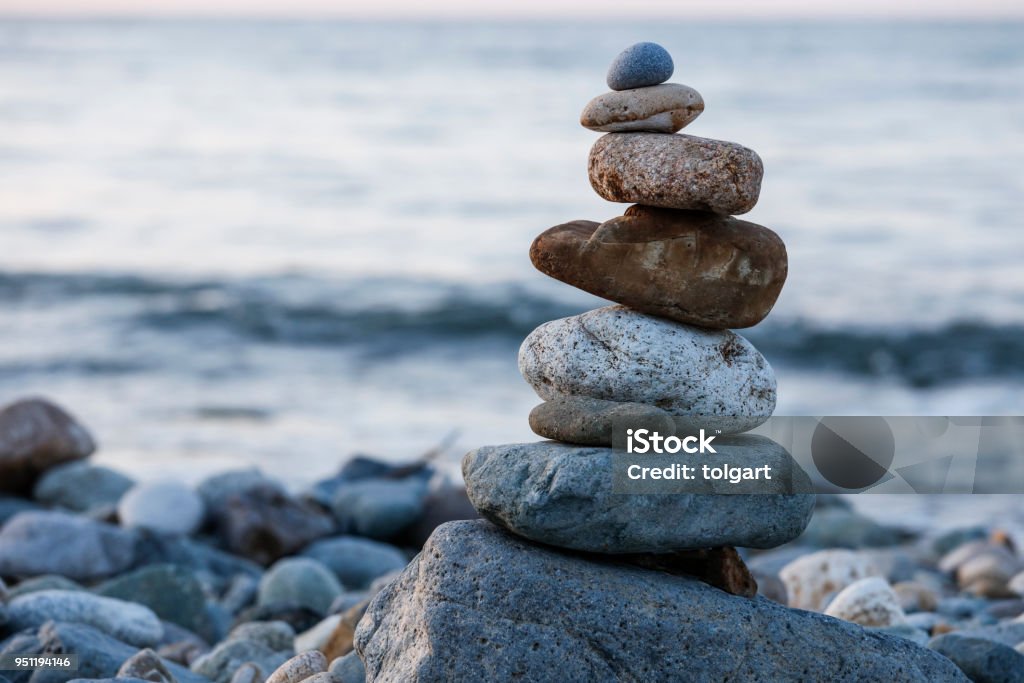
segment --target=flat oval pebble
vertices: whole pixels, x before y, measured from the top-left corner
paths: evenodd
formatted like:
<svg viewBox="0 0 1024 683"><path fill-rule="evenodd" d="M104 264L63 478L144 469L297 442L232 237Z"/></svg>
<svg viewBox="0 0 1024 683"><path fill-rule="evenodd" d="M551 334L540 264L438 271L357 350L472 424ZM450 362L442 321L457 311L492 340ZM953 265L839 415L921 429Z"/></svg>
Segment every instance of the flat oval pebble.
<svg viewBox="0 0 1024 683"><path fill-rule="evenodd" d="M640 429L644 428L664 434L674 434L675 424L671 415L657 407L635 403L622 403L578 396L564 396L547 401L535 407L529 415L529 423L532 430L540 436L559 441L581 445L608 446L613 444L613 427Z"/></svg>
<svg viewBox="0 0 1024 683"><path fill-rule="evenodd" d="M834 595L843 589L861 579L879 575L879 569L861 554L851 551L831 548L802 556L790 562L780 570L779 575L786 586L790 607L814 611L822 611Z"/></svg>
<svg viewBox="0 0 1024 683"><path fill-rule="evenodd" d="M674 71L674 65L671 56L665 48L653 42L639 42L627 48L614 59L607 74L606 82L611 89L616 91L657 85L669 79Z"/></svg>
<svg viewBox="0 0 1024 683"><path fill-rule="evenodd" d="M547 441L482 447L465 455L461 466L471 502L483 516L521 536L559 547L601 553L658 553L726 545L761 548L775 547L796 538L805 528L814 506L813 494L788 494L787 476L771 480L776 489L760 488L764 493L711 495L699 493L680 493L669 495L615 493L612 474L615 449L577 446ZM739 436L728 445L716 440L717 457L737 466L770 464L774 473L792 466L792 459L782 447L763 436Z"/></svg>
<svg viewBox="0 0 1024 683"><path fill-rule="evenodd" d="M763 163L754 151L735 143L679 134L635 133L610 133L599 138L592 147L589 158L589 179L594 190L604 199L614 202L634 203L667 208L707 211L728 215L745 213L751 210L758 200L763 172Z"/></svg>
<svg viewBox="0 0 1024 683"><path fill-rule="evenodd" d="M789 273L786 247L776 233L757 224L709 213L655 208L635 205L623 215L599 224L589 221L577 221L553 227L535 238L530 250L531 261L539 271L588 292L643 312L688 324L715 329L745 328L758 324L772 309Z"/></svg>
<svg viewBox="0 0 1024 683"><path fill-rule="evenodd" d="M43 590L18 597L9 604L9 617L12 625L19 630L37 627L49 621L83 624L90 626L128 644L144 647L152 646L163 637L164 628L157 616L148 608L134 603L95 595L81 591Z"/></svg>
<svg viewBox="0 0 1024 683"><path fill-rule="evenodd" d="M598 96L590 101L581 114L580 123L586 128L600 132L636 132L675 133L696 119L704 111L704 101L698 91L685 85L665 83L651 87L609 92Z"/></svg>
<svg viewBox="0 0 1024 683"><path fill-rule="evenodd" d="M831 616L864 626L873 627L886 627L906 624L906 616L901 607L897 596L886 580L880 577L868 577L852 583L837 594L832 600L825 611L826 615Z"/></svg>
<svg viewBox="0 0 1024 683"><path fill-rule="evenodd" d="M764 422L773 413L776 397L776 380L770 365L747 340L728 330L706 330L643 314L621 306L609 306L541 325L526 338L519 351L519 371L540 397L548 401L570 395L652 405L678 417L691 417L692 426L677 420L678 428L720 429L725 434L751 430Z"/></svg>

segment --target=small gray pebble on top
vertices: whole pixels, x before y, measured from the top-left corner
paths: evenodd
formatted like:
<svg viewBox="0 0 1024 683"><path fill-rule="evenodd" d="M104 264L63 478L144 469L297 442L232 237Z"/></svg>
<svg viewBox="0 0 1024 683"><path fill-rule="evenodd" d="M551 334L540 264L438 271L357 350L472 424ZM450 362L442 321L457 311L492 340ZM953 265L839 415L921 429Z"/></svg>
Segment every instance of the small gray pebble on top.
<svg viewBox="0 0 1024 683"><path fill-rule="evenodd" d="M618 91L657 85L666 81L672 76L674 69L673 61L667 50L656 43L648 42L640 42L631 46L618 55L611 64L607 76L607 85L613 90Z"/></svg>

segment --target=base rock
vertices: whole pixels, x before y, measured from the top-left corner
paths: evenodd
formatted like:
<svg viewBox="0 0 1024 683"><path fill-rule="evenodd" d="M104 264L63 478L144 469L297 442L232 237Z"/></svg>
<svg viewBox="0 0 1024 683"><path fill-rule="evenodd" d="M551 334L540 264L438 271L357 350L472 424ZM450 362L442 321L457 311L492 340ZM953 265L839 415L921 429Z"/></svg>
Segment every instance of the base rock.
<svg viewBox="0 0 1024 683"><path fill-rule="evenodd" d="M483 521L449 523L438 528L415 561L373 600L356 633L356 648L366 666L368 681L506 680L567 683L575 681L712 681L729 680L930 681L965 681L962 674L950 660L901 638L871 633L857 626L812 613L788 609L766 600L735 597L691 579L583 559L543 548L516 538Z"/></svg>

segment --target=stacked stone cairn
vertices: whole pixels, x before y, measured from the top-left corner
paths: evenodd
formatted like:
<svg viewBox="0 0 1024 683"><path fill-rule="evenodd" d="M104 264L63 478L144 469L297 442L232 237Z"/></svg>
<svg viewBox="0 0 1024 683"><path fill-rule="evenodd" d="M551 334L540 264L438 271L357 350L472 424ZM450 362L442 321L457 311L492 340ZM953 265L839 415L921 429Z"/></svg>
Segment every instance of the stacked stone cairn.
<svg viewBox="0 0 1024 683"><path fill-rule="evenodd" d="M409 568L372 602L356 633L356 647L373 681L523 681L914 680L963 680L948 660L900 638L869 634L858 626L781 605L757 594L757 584L734 547L773 548L796 538L809 523L815 496L765 484L758 493L649 495L616 493L613 484L613 438L622 424L673 435L703 429L716 434L716 457L735 466L790 468L789 454L767 438L740 434L763 424L776 406L776 380L768 363L748 341L728 329L754 326L771 311L787 276L784 242L770 229L730 216L750 211L758 199L763 169L758 155L739 144L678 134L705 109L700 93L689 87L665 82L674 71L670 55L658 45L643 42L626 50L613 63L607 79L612 91L594 98L582 112L582 125L602 133L589 155L590 184L606 200L633 204L624 214L601 223L579 220L553 227L535 239L529 254L543 273L618 304L541 325L523 343L518 361L522 374L544 401L530 415L531 428L549 441L483 447L466 454L462 466L470 500L485 519L441 525Z"/></svg>

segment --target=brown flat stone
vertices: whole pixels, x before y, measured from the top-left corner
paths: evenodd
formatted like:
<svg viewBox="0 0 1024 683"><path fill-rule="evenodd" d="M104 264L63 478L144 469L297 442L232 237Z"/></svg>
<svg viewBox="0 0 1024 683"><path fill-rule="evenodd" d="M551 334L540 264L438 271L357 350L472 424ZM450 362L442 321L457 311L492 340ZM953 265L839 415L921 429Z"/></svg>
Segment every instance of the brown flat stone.
<svg viewBox="0 0 1024 683"><path fill-rule="evenodd" d="M624 215L599 224L592 221L575 221L550 228L535 239L530 250L531 261L543 273L595 295L626 305L639 311L693 325L718 329L733 329L754 326L770 312L784 284L788 269L785 243L771 230L750 222L708 213L633 206Z"/></svg>
<svg viewBox="0 0 1024 683"><path fill-rule="evenodd" d="M679 575L690 576L734 595L748 598L752 598L757 594L758 588L757 582L735 549L731 545L706 549L681 551L665 554L643 554L624 556L627 562L644 568Z"/></svg>
<svg viewBox="0 0 1024 683"><path fill-rule="evenodd" d="M604 199L614 202L636 203L667 208L707 211L726 215L747 213L758 201L763 171L762 161L754 151L735 143L686 135L639 132L627 133L606 133L592 147L589 158L589 179L594 190Z"/></svg>

